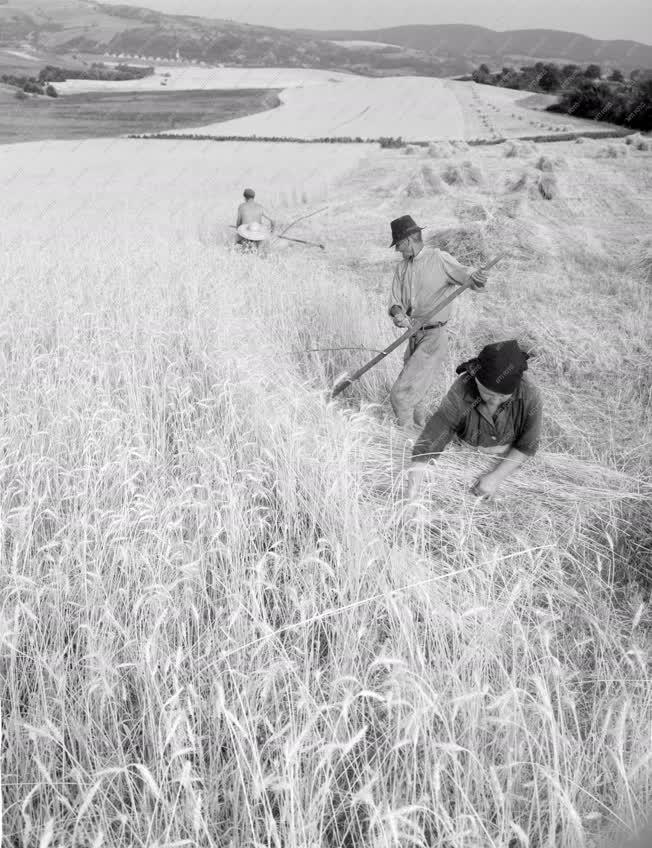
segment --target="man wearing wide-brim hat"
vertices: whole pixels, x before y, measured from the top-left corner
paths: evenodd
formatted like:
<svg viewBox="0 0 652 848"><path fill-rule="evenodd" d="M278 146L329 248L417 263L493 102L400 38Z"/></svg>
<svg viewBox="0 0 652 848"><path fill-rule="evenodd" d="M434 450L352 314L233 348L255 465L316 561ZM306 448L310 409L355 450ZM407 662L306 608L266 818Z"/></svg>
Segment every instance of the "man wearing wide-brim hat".
<svg viewBox="0 0 652 848"><path fill-rule="evenodd" d="M257 250L260 244L270 238L271 234L270 229L263 224L258 222L252 222L252 223L240 225L237 229L239 240L239 244L246 248Z"/></svg>
<svg viewBox="0 0 652 848"><path fill-rule="evenodd" d="M243 193L244 201L238 206L236 225L237 236L236 243L250 249L258 249L259 243L270 237L274 229L274 222L261 204L256 201L256 192L251 188L245 188Z"/></svg>
<svg viewBox="0 0 652 848"><path fill-rule="evenodd" d="M472 290L481 290L487 282L487 274L463 265L449 254L423 242L422 230L408 214L391 221L392 245L403 257L394 274L388 311L396 327L407 328L422 321L454 287L466 284L470 280ZM448 305L418 333L411 337L404 358L404 366L391 391L390 400L399 425L409 431L424 426L429 392L442 373L448 348L446 325L452 313L452 305Z"/></svg>

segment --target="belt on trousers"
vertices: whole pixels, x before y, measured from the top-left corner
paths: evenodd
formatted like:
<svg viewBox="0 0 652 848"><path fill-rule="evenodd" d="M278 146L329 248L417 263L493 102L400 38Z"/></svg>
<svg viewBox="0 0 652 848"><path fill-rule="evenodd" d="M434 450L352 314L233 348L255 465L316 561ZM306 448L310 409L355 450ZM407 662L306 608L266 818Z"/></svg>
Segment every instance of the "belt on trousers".
<svg viewBox="0 0 652 848"><path fill-rule="evenodd" d="M423 330L427 330L434 329L445 326L445 325L449 322L446 321L442 322L437 322L432 324L428 324L421 327L420 329Z"/></svg>

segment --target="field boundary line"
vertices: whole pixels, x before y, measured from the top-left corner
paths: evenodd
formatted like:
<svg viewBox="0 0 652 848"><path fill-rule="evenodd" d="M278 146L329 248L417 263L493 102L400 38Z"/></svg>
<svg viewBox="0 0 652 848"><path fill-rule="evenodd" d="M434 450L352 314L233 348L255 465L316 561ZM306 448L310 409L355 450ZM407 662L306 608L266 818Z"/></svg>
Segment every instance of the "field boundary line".
<svg viewBox="0 0 652 848"><path fill-rule="evenodd" d="M288 136L228 135L222 136L218 135L194 133L160 133L128 134L124 137L129 139L152 140L236 142L283 143L308 144L381 144L381 138L343 137L327 137L307 138ZM483 139L479 138L472 139L454 138L407 141L401 147L411 146L427 147L431 144L464 141L470 146L491 146L513 141L530 141L536 143L571 141L581 137L595 139L623 138L632 135L636 135L639 131L631 129L616 130L591 130L567 132L555 134L525 135Z"/></svg>

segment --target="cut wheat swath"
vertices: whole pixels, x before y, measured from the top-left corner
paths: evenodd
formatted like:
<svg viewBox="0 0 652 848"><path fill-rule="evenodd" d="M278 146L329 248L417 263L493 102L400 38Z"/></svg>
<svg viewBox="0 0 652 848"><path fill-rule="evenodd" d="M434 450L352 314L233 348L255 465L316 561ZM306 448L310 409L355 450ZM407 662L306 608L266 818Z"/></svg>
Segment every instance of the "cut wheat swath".
<svg viewBox="0 0 652 848"><path fill-rule="evenodd" d="M414 326L409 329L362 367L336 384L332 391L332 398L336 397L353 383L416 333L444 308L458 297L473 284L471 279L446 298L445 298L426 316ZM480 270L487 271L497 264L507 253L503 252L483 266Z"/></svg>

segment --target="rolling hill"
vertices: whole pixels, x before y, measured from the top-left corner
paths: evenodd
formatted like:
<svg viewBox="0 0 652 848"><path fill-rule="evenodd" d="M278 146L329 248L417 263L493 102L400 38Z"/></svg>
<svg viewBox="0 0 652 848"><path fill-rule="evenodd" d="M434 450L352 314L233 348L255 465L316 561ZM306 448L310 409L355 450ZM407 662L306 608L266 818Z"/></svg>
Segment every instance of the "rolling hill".
<svg viewBox="0 0 652 848"><path fill-rule="evenodd" d="M0 47L29 48L42 54L69 55L73 53L107 54L144 57L148 59L174 59L240 66L339 68L359 73L383 71L382 58L374 59L381 52L375 43L352 48L291 31L242 24L231 21L180 15L170 15L135 6L102 4L89 0L54 0L44 8L37 0L11 0L0 8ZM441 63L408 48L390 48L403 72L439 75L447 70Z"/></svg>
<svg viewBox="0 0 652 848"><path fill-rule="evenodd" d="M75 53L180 60L239 66L268 67L306 67L342 70L369 76L409 75L450 76L467 72L482 61L495 63L539 59L579 62L595 62L624 69L652 67L652 47L632 41L600 41L576 34L549 30L524 30L499 32L471 25L406 26L361 32L289 30L243 24L232 21L184 15L171 15L132 5L113 5L87 0L10 0L0 4L0 48L29 49L42 55L69 56Z"/></svg>
<svg viewBox="0 0 652 848"><path fill-rule="evenodd" d="M495 31L478 25L446 25L402 26L384 29L361 31L340 30L303 32L316 38L338 40L363 40L373 42L388 42L442 58L453 57L500 62L510 59L530 59L605 64L627 69L652 67L652 46L629 40L597 40L577 33L543 29Z"/></svg>

